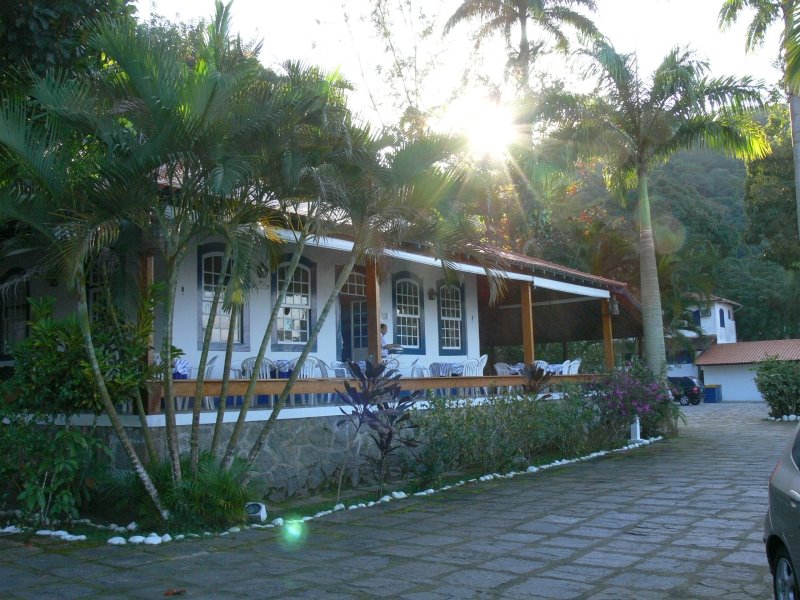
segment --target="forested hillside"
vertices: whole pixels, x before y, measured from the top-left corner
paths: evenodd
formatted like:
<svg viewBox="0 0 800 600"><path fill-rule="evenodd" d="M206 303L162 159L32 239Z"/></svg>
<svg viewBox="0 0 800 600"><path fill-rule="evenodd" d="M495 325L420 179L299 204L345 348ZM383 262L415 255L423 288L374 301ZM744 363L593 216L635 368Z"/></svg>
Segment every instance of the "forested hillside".
<svg viewBox="0 0 800 600"><path fill-rule="evenodd" d="M736 315L738 335L741 341L800 336L800 311L797 307L800 296L795 271L775 261L768 242L772 232L795 224L791 203L776 210L777 171L783 170L791 178L791 156L777 148L770 160L751 163L748 170L743 162L709 150L680 151L667 163L655 169L651 178L651 197L663 302L667 320L678 317L685 304L685 292L720 295L743 305ZM583 172L578 187L551 204L548 236L541 248L541 255L552 260L628 282L635 292L638 288L638 258L636 252L635 197L613 198L605 191L600 166ZM783 183L791 200L793 193L790 180ZM771 169L772 179L765 183L764 169ZM746 189L751 191L746 203Z"/></svg>

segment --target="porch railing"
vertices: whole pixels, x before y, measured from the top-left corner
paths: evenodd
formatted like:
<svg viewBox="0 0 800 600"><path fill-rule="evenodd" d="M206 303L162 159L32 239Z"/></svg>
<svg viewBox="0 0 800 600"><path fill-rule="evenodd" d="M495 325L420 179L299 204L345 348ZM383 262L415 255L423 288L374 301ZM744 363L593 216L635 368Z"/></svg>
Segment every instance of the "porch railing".
<svg viewBox="0 0 800 600"><path fill-rule="evenodd" d="M521 379L519 375L501 376L470 376L403 378L397 381L403 391L428 390L444 395L473 397L496 393L498 389L521 386ZM336 390L345 391L344 381L354 385L353 379L333 378L298 379L293 385L290 397L285 406L326 406L339 404ZM282 392L286 384L287 379L270 379L257 381L253 407L271 409L275 398ZM178 403L178 410L191 410L197 380L181 379L173 382L173 393ZM217 410L222 388L222 379L210 379L203 383L203 411ZM239 407L250 381L237 379L229 381L225 405L232 411ZM159 381L148 382L149 394L147 410L148 414L158 414L163 412L163 384ZM552 376L550 384L577 383L588 381L595 375L580 374Z"/></svg>

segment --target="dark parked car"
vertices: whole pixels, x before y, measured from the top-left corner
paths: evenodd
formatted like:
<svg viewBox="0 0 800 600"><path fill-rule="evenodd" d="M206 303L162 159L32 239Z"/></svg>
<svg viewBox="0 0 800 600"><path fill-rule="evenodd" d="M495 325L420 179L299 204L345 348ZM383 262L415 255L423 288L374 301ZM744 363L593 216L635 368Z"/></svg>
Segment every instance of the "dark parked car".
<svg viewBox="0 0 800 600"><path fill-rule="evenodd" d="M704 386L696 377L688 376L680 377L668 377L674 399L684 406L689 404L696 405L700 403L704 396Z"/></svg>
<svg viewBox="0 0 800 600"><path fill-rule="evenodd" d="M777 600L794 600L800 597L800 590L794 564L800 564L800 471L797 466L800 462L800 425L794 431L792 438L782 452L769 481L769 504L764 526L764 539L768 561L772 575L774 595Z"/></svg>

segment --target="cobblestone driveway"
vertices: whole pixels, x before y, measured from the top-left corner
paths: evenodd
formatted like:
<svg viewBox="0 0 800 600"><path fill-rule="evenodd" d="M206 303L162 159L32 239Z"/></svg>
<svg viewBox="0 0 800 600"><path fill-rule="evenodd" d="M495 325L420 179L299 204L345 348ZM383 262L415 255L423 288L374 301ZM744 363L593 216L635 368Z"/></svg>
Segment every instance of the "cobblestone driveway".
<svg viewBox="0 0 800 600"><path fill-rule="evenodd" d="M80 549L59 542L43 549L0 538L0 597L14 598L163 598L166 589L183 589L188 598L389 598L422 599L466 598L553 599L771 598L770 581L761 538L767 480L793 424L762 421L767 409L761 403L722 403L685 407L688 424L678 438L628 453L505 481L490 481L427 497L410 499L364 510L341 512L309 523L304 540L294 543L283 542L279 530L249 531L209 540L150 547L109 547Z"/></svg>

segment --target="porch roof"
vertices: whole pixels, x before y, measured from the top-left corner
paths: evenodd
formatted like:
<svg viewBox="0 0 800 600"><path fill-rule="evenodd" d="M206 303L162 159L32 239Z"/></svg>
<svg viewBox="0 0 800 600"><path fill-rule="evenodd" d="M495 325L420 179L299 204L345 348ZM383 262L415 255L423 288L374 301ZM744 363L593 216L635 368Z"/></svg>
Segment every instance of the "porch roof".
<svg viewBox="0 0 800 600"><path fill-rule="evenodd" d="M518 285L509 285L504 297L495 305L490 305L486 270L478 264L464 261L448 262L448 266L456 271L478 275L479 323L482 345L513 345L521 343L519 286L528 284L534 287L534 316L535 338L537 342L560 342L604 339L600 300L614 298L619 302L619 314L613 317L613 335L617 338L642 337L641 305L622 282L582 272L571 268L487 245L484 250L487 256L503 267L491 271L496 275ZM405 250L393 249L386 251L387 255L398 260L442 268L442 261L428 255ZM310 238L306 245L346 252L352 251L353 244L349 240L331 237ZM279 235L288 242L294 241L294 233L286 230Z"/></svg>

